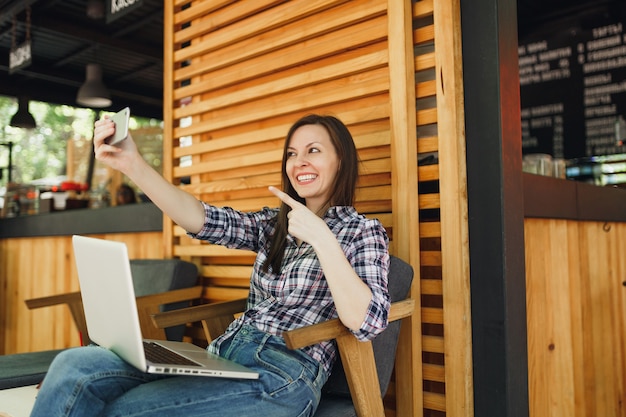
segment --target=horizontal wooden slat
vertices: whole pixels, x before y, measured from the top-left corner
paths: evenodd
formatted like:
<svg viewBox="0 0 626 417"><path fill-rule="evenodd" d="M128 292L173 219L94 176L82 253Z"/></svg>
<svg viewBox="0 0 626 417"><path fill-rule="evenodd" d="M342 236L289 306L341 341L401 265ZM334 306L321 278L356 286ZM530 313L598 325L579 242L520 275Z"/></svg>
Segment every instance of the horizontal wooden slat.
<svg viewBox="0 0 626 417"><path fill-rule="evenodd" d="M416 83L416 96L419 100L419 98L432 97L436 95L436 80L423 81L425 82Z"/></svg>
<svg viewBox="0 0 626 417"><path fill-rule="evenodd" d="M413 38L414 44L418 45L423 43L430 42L434 41L434 28L433 24L428 26L422 27L414 30L413 34Z"/></svg>
<svg viewBox="0 0 626 417"><path fill-rule="evenodd" d="M445 370L444 366L431 364L424 364L422 368L423 370L423 376L424 380L430 381L443 382L445 381Z"/></svg>
<svg viewBox="0 0 626 417"><path fill-rule="evenodd" d="M223 191L225 192L232 193L241 190L257 190L261 188L263 189L262 194L270 195L267 186L280 184L280 176L279 172L275 172L251 177L244 177L220 180L214 180L209 182L205 182L197 184L192 184L186 187L186 191L196 195L212 193L217 193L219 199L219 193ZM207 202L211 203L214 201L209 201Z"/></svg>
<svg viewBox="0 0 626 417"><path fill-rule="evenodd" d="M207 278L203 279L203 285L211 287L223 287L234 288L245 289L249 288L250 284L250 277L244 278Z"/></svg>
<svg viewBox="0 0 626 417"><path fill-rule="evenodd" d="M419 181L431 181L439 179L439 166L435 164L431 165L426 165L418 167L418 177Z"/></svg>
<svg viewBox="0 0 626 417"><path fill-rule="evenodd" d="M443 324L443 309L439 308L422 307L421 312L422 322L424 323L439 324Z"/></svg>
<svg viewBox="0 0 626 417"><path fill-rule="evenodd" d="M202 276L207 277L234 278L247 278L251 276L252 266L239 266L217 265L209 265L203 267L201 272Z"/></svg>
<svg viewBox="0 0 626 417"><path fill-rule="evenodd" d="M212 7L205 10L205 9L198 11L198 15L206 11L218 8L224 5L232 2L232 0L209 0L202 2ZM186 10L189 5L189 0L172 0L175 7L172 13L176 14Z"/></svg>
<svg viewBox="0 0 626 417"><path fill-rule="evenodd" d="M422 125L433 124L437 122L437 111L435 107L431 109L419 110L416 114L417 126Z"/></svg>
<svg viewBox="0 0 626 417"><path fill-rule="evenodd" d="M441 226L440 222L420 222L420 238L437 237L441 237Z"/></svg>
<svg viewBox="0 0 626 417"><path fill-rule="evenodd" d="M421 279L421 285L420 290L422 294L429 295L443 295L443 288L442 281L435 279Z"/></svg>
<svg viewBox="0 0 626 417"><path fill-rule="evenodd" d="M254 136L247 132L195 143L189 146L174 148L174 157L179 158L186 155L191 155L227 150L232 151L232 149L255 144L284 138L289 128L289 124L284 124L256 130Z"/></svg>
<svg viewBox="0 0 626 417"><path fill-rule="evenodd" d="M230 169L234 167L251 166L259 165L270 162L277 162L281 160L282 156L282 149L277 149L275 150L261 153L254 155L244 155L212 161L192 164L192 166L180 167L176 169L176 175L182 176L191 175L198 173L202 173L218 171Z"/></svg>
<svg viewBox="0 0 626 417"><path fill-rule="evenodd" d="M437 135L432 137L424 137L418 138L418 153L423 153L434 152L438 150L438 139Z"/></svg>
<svg viewBox="0 0 626 417"><path fill-rule="evenodd" d="M419 208L422 209L430 209L439 208L440 206L440 201L439 194L421 194L419 197Z"/></svg>
<svg viewBox="0 0 626 417"><path fill-rule="evenodd" d="M444 341L443 337L431 336L422 336L422 347L423 351L427 352L440 353L444 353Z"/></svg>
<svg viewBox="0 0 626 417"><path fill-rule="evenodd" d="M246 289L233 288L217 287L210 287L205 289L204 296L205 299L214 301L219 300L229 300L241 298L246 298L248 295L248 290Z"/></svg>
<svg viewBox="0 0 626 417"><path fill-rule="evenodd" d="M414 65L416 71L423 71L429 69L435 69L435 53L425 53L421 54L415 56Z"/></svg>
<svg viewBox="0 0 626 417"><path fill-rule="evenodd" d="M386 200L391 198L391 185L386 186L372 187L362 188L358 189L356 195L358 201L362 202L367 201L382 200Z"/></svg>
<svg viewBox="0 0 626 417"><path fill-rule="evenodd" d="M243 254L250 254L254 257L254 252L233 249L229 249L222 246L217 245L201 244L202 245L184 246L175 246L175 256L240 256Z"/></svg>
<svg viewBox="0 0 626 417"><path fill-rule="evenodd" d="M354 205L357 210L362 214L369 216L370 213L375 213L384 210L391 211L391 200L377 200L375 201L368 201L364 202L356 201Z"/></svg>
<svg viewBox="0 0 626 417"><path fill-rule="evenodd" d="M439 411L444 412L446 411L446 398L444 394L433 393L429 392L424 392L423 395L424 404L424 408L427 409Z"/></svg>
<svg viewBox="0 0 626 417"><path fill-rule="evenodd" d="M426 266L442 266L442 261L441 252L431 251L421 251L420 256L420 261L421 265Z"/></svg>
<svg viewBox="0 0 626 417"><path fill-rule="evenodd" d="M433 0L420 0L422 1L413 2L413 18L417 18L434 14L433 13Z"/></svg>

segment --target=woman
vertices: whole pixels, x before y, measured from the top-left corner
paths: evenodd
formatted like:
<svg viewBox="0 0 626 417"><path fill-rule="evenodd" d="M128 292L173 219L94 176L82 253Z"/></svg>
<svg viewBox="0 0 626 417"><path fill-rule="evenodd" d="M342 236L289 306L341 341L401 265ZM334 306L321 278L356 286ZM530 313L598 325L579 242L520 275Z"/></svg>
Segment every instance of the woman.
<svg viewBox="0 0 626 417"><path fill-rule="evenodd" d="M388 239L382 224L359 215L352 206L358 174L358 161L353 139L344 124L332 116L309 115L298 120L289 130L285 143L282 166L283 192L271 186L270 191L282 201L280 209L265 209L251 213L211 206L166 181L143 160L130 136L118 146L105 145L105 139L114 133L114 125L107 117L95 123L94 145L97 158L125 174L167 215L193 237L229 247L257 251L246 312L231 324L227 331L209 345L208 350L260 372L259 380L245 380L180 376L166 377L145 374L128 365L108 350L97 347L71 349L60 354L51 366L38 396L32 416L266 416L313 416L320 398L321 388L331 372L337 353L333 342L324 342L298 350L289 350L280 335L285 331L337 317L361 340L371 340L386 327L390 303L387 289Z"/></svg>

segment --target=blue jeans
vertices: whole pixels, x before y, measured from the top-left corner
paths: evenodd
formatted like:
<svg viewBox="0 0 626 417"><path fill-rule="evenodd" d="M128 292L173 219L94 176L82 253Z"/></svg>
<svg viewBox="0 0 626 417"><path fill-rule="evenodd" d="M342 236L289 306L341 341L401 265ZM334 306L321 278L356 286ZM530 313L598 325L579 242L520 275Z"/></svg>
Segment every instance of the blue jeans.
<svg viewBox="0 0 626 417"><path fill-rule="evenodd" d="M234 416L238 417L257 416L288 417L313 416L319 402L321 388L327 378L322 366L302 352L289 350L281 338L264 333L251 326L244 326L234 337L222 345L220 355L256 370L260 375L259 380L253 380L184 376L161 376L146 374L129 365L109 350L94 346L70 349L59 354L52 364L41 386L31 417L42 416L50 417L61 416L161 416L175 417L180 416Z"/></svg>

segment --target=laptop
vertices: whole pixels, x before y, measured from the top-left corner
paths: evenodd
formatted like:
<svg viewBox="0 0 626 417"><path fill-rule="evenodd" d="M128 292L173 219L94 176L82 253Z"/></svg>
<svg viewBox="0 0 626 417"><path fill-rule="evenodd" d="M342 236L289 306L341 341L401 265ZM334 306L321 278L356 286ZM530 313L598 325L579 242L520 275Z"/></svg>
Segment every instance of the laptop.
<svg viewBox="0 0 626 417"><path fill-rule="evenodd" d="M255 379L259 377L258 373L244 366L220 357L190 343L142 339L127 249L124 243L75 235L72 239L86 321L90 339L95 343L114 352L122 359L144 372L160 374ZM156 349L163 353L176 356L176 360L158 361L148 359L151 349Z"/></svg>

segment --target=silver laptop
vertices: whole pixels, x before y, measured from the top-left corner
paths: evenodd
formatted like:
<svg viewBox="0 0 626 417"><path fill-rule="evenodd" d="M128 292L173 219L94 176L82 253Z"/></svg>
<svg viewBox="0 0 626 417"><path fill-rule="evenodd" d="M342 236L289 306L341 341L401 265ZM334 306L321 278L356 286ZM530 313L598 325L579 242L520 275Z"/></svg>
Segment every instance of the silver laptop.
<svg viewBox="0 0 626 417"><path fill-rule="evenodd" d="M112 351L130 364L141 370L149 373L253 379L258 379L258 373L236 363L219 357L208 352L202 348L189 343L142 339L132 280L130 265L126 245L123 243L74 235L73 244L89 338L95 343ZM151 349L164 350L165 355L177 354L177 358L170 363L170 360L157 362L149 360Z"/></svg>

